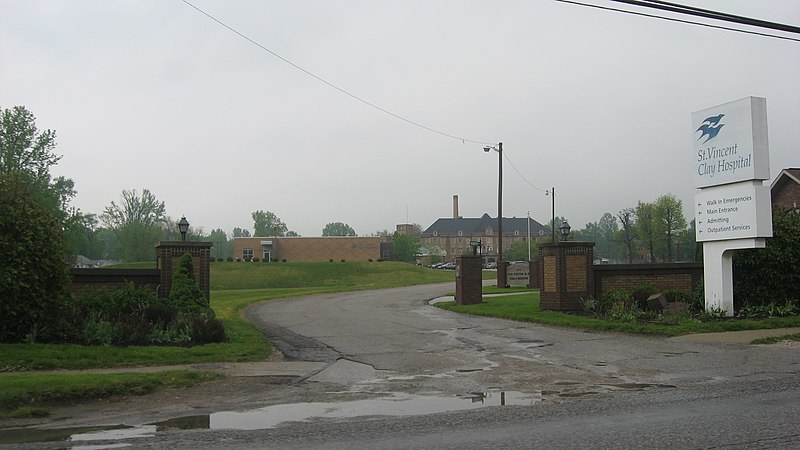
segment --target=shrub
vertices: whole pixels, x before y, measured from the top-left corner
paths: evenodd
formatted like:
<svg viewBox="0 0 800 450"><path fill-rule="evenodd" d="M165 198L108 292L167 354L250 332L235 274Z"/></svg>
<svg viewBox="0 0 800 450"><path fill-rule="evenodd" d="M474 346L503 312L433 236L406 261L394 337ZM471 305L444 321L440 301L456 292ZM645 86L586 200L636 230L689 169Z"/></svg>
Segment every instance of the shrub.
<svg viewBox="0 0 800 450"><path fill-rule="evenodd" d="M254 262L260 262L260 258L258 257L253 257L252 260Z"/></svg>
<svg viewBox="0 0 800 450"><path fill-rule="evenodd" d="M231 256L230 256L225 259L229 262L233 262L234 260L235 259Z"/></svg>
<svg viewBox="0 0 800 450"><path fill-rule="evenodd" d="M189 334L193 343L198 344L202 344L223 342L227 341L227 336L223 325L221 321L217 319L200 315L191 315L186 320L188 324Z"/></svg>
<svg viewBox="0 0 800 450"><path fill-rule="evenodd" d="M631 293L631 296L638 310L643 311L648 310L647 300L650 296L659 292L657 288L651 284L647 283L643 283L635 287Z"/></svg>
<svg viewBox="0 0 800 450"><path fill-rule="evenodd" d="M262 262L266 263L271 261L270 260L269 258L265 258L261 260L263 261Z"/></svg>
<svg viewBox="0 0 800 450"><path fill-rule="evenodd" d="M368 259L368 262L373 262L373 259L369 258L371 259Z"/></svg>
<svg viewBox="0 0 800 450"><path fill-rule="evenodd" d="M800 215L791 211L784 211L777 207L772 210L773 238L767 239L765 248L755 249L735 250L733 256L733 293L735 306L744 305L767 305L771 303L781 304L800 298Z"/></svg>
<svg viewBox="0 0 800 450"><path fill-rule="evenodd" d="M280 260L284 263L285 263L288 261L285 259Z"/></svg>
<svg viewBox="0 0 800 450"><path fill-rule="evenodd" d="M68 281L67 267L64 263L64 242L62 229L52 210L40 204L42 200L37 201L31 193L42 189L14 174L2 173L0 177L0 342L14 343L33 337L41 341L57 340L61 312L69 298L66 289Z"/></svg>
<svg viewBox="0 0 800 450"><path fill-rule="evenodd" d="M341 259L342 264L343 263L346 262L345 259Z"/></svg>
<svg viewBox="0 0 800 450"><path fill-rule="evenodd" d="M208 301L203 295L196 280L193 277L194 273L192 259L190 253L184 253L181 257L177 268L172 279L172 283L169 295L169 306L179 312L193 313L213 316L213 312L209 306Z"/></svg>
<svg viewBox="0 0 800 450"><path fill-rule="evenodd" d="M675 289L671 289L663 292L666 299L669 303L680 302L684 302L689 303L691 300L691 296L685 292Z"/></svg>
<svg viewBox="0 0 800 450"><path fill-rule="evenodd" d="M333 259L329 259L329 262L332 263L333 261Z"/></svg>

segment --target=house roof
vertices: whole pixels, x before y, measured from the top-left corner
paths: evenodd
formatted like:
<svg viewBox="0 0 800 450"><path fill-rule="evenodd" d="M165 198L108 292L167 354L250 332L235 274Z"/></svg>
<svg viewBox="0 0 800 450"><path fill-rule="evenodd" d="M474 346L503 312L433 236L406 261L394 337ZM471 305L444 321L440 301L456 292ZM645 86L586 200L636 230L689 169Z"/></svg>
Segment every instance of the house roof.
<svg viewBox="0 0 800 450"><path fill-rule="evenodd" d="M770 190L773 191L778 187L778 188L782 187L785 183L792 182L800 184L800 168L787 168L782 170L780 174L774 180L771 185Z"/></svg>
<svg viewBox="0 0 800 450"><path fill-rule="evenodd" d="M488 228L495 230L498 224L497 218L493 218L486 213L479 218L442 218L438 219L422 233L422 236L432 236L434 232L438 235L457 235L459 231L466 235L484 235ZM539 234L541 230L546 234L550 234L550 229L533 219L511 217L513 218L503 217L503 229L504 235L513 234L517 231L521 234L527 233L529 222L531 234Z"/></svg>

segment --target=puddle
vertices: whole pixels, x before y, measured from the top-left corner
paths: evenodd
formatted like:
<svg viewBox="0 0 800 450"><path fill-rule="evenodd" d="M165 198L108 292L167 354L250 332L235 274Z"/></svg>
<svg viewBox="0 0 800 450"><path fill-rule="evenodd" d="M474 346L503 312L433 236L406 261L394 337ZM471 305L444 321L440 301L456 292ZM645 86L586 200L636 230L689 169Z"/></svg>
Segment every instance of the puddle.
<svg viewBox="0 0 800 450"><path fill-rule="evenodd" d="M30 442L57 441L88 442L95 441L112 441L132 438L154 436L156 432L168 430L211 429L257 430L272 428L287 422L377 416L407 416L466 410L497 406L532 405L542 401L541 393L531 394L514 391L498 391L473 393L462 396L439 396L393 393L380 398L338 402L314 402L276 405L246 412L222 412L205 415L186 416L136 427L124 426L53 430L28 429L0 430L0 443L7 444ZM113 448L121 445L113 444L95 448ZM89 448L81 445L82 450Z"/></svg>

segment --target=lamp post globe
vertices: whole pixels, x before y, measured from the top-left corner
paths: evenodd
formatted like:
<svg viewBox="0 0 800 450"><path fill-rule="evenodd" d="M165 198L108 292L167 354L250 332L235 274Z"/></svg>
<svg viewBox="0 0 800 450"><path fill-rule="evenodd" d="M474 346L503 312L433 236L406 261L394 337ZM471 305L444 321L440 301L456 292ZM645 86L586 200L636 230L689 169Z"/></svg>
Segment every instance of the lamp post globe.
<svg viewBox="0 0 800 450"><path fill-rule="evenodd" d="M188 231L189 227L189 223L185 217L182 217L178 223L179 230L181 235L181 240L184 241L186 240L186 235Z"/></svg>
<svg viewBox="0 0 800 450"><path fill-rule="evenodd" d="M562 236L563 240L568 240L568 238L571 228L567 221L564 221L559 228L560 231Z"/></svg>

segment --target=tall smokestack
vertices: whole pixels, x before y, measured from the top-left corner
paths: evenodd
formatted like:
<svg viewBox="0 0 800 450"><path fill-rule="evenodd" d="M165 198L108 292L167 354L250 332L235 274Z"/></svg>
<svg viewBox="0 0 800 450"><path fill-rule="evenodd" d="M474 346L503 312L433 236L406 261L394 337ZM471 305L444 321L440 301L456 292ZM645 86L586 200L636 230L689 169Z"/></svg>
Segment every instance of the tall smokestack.
<svg viewBox="0 0 800 450"><path fill-rule="evenodd" d="M453 219L458 219L459 217L458 195L453 195Z"/></svg>

